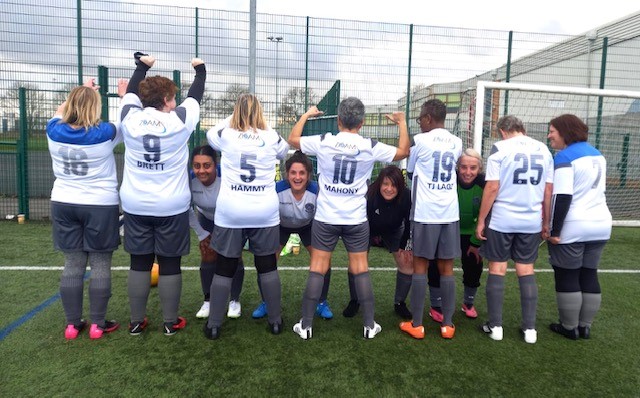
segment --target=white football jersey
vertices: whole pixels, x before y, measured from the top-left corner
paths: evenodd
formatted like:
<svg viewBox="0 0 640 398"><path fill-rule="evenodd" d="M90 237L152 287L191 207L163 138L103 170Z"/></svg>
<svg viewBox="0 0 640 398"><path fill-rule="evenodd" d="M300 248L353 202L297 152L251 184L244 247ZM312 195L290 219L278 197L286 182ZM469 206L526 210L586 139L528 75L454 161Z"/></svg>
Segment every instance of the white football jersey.
<svg viewBox="0 0 640 398"><path fill-rule="evenodd" d="M311 181L308 185L301 199L297 200L294 196L287 180L281 180L276 185L276 189L279 199L280 224L282 227L294 229L303 227L309 225L312 221L315 215L318 191L318 185L315 181Z"/></svg>
<svg viewBox="0 0 640 398"><path fill-rule="evenodd" d="M192 198L192 205L198 213L209 220L214 221L215 212L215 208L220 189L220 178L217 178L211 185L207 186L203 185L201 181L192 173L190 173L190 186ZM205 230L199 223L193 209L190 209L190 226L195 231L199 238L201 240L208 236L210 232Z"/></svg>
<svg viewBox="0 0 640 398"><path fill-rule="evenodd" d="M51 200L62 203L96 205L118 205L117 178L115 161L113 153L114 147L122 141L122 136L114 124L102 122L97 126L86 129L75 129L65 123L61 123L61 115L56 115L47 124L47 134L48 146L52 161L52 166L55 179L51 193Z"/></svg>
<svg viewBox="0 0 640 398"><path fill-rule="evenodd" d="M277 160L284 159L290 146L274 129L241 132L229 127L227 120L208 131L207 136L208 143L215 149L221 152L220 166L221 170L221 186L216 208L215 224L227 228L263 228L276 226L280 223L278 208L278 198L275 188L275 167Z"/></svg>
<svg viewBox="0 0 640 398"><path fill-rule="evenodd" d="M560 240L562 244L603 240L608 240L611 234L612 224L612 217L606 203L605 191L606 183L606 160L599 151L586 142L573 143L556 154L554 161L555 167L553 195L561 194L572 195L572 200L561 231Z"/></svg>
<svg viewBox="0 0 640 398"><path fill-rule="evenodd" d="M411 213L411 220L427 224L441 224L454 222L459 220L459 210L458 201L456 164L462 152L462 140L441 127L425 133L417 134L414 138L414 144L411 148L407 169L407 173L413 173L412 183L413 201L413 207Z"/></svg>
<svg viewBox="0 0 640 398"><path fill-rule="evenodd" d="M386 162L391 162L395 156L397 151L395 147L353 133L341 132L336 135L329 134L301 137L300 142L300 147L303 153L317 156L317 165L319 191L315 219L322 222L335 225L355 225L363 223L367 220L366 211L366 201L367 183L370 178L375 161Z"/></svg>
<svg viewBox="0 0 640 398"><path fill-rule="evenodd" d="M162 217L180 214L188 210L191 202L191 194L189 188L187 167L189 158L188 140L199 120L199 103L189 96L175 111L167 113L148 107L143 109L138 96L128 92L122 99L120 111L125 148L123 181L120 191L123 211L133 214Z"/></svg>
<svg viewBox="0 0 640 398"><path fill-rule="evenodd" d="M486 181L499 181L499 190L491 211L491 215L488 227L496 231L507 233L526 233L531 234L540 232L542 228L542 203L544 198L545 184L553 182L553 159L546 145L525 135L523 135L496 142L487 161Z"/></svg>

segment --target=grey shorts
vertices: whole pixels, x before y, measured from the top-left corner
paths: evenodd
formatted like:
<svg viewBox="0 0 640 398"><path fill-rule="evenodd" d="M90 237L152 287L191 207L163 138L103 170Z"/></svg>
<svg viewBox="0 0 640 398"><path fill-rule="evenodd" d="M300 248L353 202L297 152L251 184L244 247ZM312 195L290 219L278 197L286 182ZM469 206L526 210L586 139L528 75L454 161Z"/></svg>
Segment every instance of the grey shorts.
<svg viewBox="0 0 640 398"><path fill-rule="evenodd" d="M303 246L307 247L307 246L311 245L311 227L312 223L311 223L299 228L288 228L280 226L279 229L279 242L281 246L285 246L289 238L290 234L297 233L300 237Z"/></svg>
<svg viewBox="0 0 640 398"><path fill-rule="evenodd" d="M245 242L249 240L249 251L258 256L264 256L274 254L279 250L279 226L268 227L264 228L226 228L215 225L212 233L211 246L216 252L225 257L234 258L238 258L242 256L242 252Z"/></svg>
<svg viewBox="0 0 640 398"><path fill-rule="evenodd" d="M169 257L175 257L187 255L190 249L190 236L189 217L187 212L172 216L162 217L147 216L130 214L125 212L124 219L125 242L124 247L127 252L134 255L140 255L154 253L158 255Z"/></svg>
<svg viewBox="0 0 640 398"><path fill-rule="evenodd" d="M120 244L119 227L119 205L106 206L67 204L59 202L51 202L52 228L52 236L55 249L65 252L83 251L88 252L114 252Z"/></svg>
<svg viewBox="0 0 640 398"><path fill-rule="evenodd" d="M461 257L459 221L445 224L427 224L416 222L411 222L412 231L413 253L414 256L430 259L453 259Z"/></svg>
<svg viewBox="0 0 640 398"><path fill-rule="evenodd" d="M605 245L607 241L592 241L588 242L578 242L566 244L560 244L556 245L548 244L549 262L553 266L565 269L578 269L582 268L597 269Z"/></svg>
<svg viewBox="0 0 640 398"><path fill-rule="evenodd" d="M196 211L197 217L197 219L201 227L205 230L210 233L213 231L214 223L214 221L209 219Z"/></svg>
<svg viewBox="0 0 640 398"><path fill-rule="evenodd" d="M332 252L334 250L339 238L341 237L348 253L366 252L369 248L369 225L368 221L357 225L339 225L329 224L314 220L312 224L312 235L311 244L313 248L320 250Z"/></svg>
<svg viewBox="0 0 640 398"><path fill-rule="evenodd" d="M541 240L540 233L529 234L523 233L504 233L493 230L489 228L485 228L485 235L487 239L479 249L481 256L492 262L504 262L510 259L518 263L527 264L533 264L536 260L538 256L538 250Z"/></svg>

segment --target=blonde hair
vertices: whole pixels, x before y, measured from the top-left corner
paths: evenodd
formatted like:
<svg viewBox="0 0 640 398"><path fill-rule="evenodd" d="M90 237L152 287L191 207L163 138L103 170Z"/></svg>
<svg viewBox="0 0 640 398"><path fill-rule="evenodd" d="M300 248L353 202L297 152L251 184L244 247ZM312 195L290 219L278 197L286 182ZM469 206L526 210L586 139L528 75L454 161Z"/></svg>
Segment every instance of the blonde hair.
<svg viewBox="0 0 640 398"><path fill-rule="evenodd" d="M470 148L465 149L458 160L458 165L460 161L460 159L464 156L466 156L474 158L478 160L479 164L479 171L483 171L483 161L481 156L474 148L468 147Z"/></svg>
<svg viewBox="0 0 640 398"><path fill-rule="evenodd" d="M100 124L101 108L101 98L98 92L92 88L84 86L80 86L74 88L70 93L66 101L62 117L62 122L66 123L73 126L87 128Z"/></svg>
<svg viewBox="0 0 640 398"><path fill-rule="evenodd" d="M267 126L264 118L262 106L256 96L252 94L243 94L238 97L236 102L230 123L230 127L239 131L246 131L250 129L254 130L266 130Z"/></svg>

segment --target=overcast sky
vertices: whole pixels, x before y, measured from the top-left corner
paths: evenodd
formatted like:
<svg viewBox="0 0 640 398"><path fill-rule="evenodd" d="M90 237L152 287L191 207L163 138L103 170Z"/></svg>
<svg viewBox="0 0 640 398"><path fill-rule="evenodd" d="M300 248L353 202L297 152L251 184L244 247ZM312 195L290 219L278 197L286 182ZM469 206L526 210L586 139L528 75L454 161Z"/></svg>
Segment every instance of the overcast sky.
<svg viewBox="0 0 640 398"><path fill-rule="evenodd" d="M591 5L587 2L574 0L547 0L525 1L501 0L454 0L450 1L398 0L318 0L314 1L302 0L257 0L257 13L277 14L383 22L403 23L421 25L474 28L577 35L626 16L640 10L640 5L632 0L609 0ZM250 0L183 0L178 4L185 7L196 6L204 8L239 11L249 11ZM155 4L176 5L175 0L134 0L138 2L146 2Z"/></svg>

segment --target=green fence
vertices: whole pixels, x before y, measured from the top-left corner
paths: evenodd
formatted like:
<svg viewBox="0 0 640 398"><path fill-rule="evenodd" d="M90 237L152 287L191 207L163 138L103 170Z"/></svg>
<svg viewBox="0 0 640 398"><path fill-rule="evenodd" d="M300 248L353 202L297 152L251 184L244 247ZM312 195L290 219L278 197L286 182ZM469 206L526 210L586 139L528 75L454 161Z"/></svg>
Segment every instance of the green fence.
<svg viewBox="0 0 640 398"><path fill-rule="evenodd" d="M256 57L249 54L250 13L218 10L95 0L21 1L7 0L0 3L0 167L0 216L26 212L32 219L49 216L48 199L53 177L46 147L44 126L68 91L87 77L98 77L104 99L103 118L114 120L118 100L115 95L118 78L129 77L133 68L132 52L140 50L155 55L157 62L151 73L173 78L184 93L193 77L189 59L197 55L206 61L208 74L200 127L193 136L192 145L204 143L204 132L230 113L238 93L247 91L252 77L270 123L284 136L307 105L317 103L326 92L339 92L337 100L349 96L361 97L367 108L367 120L362 133L393 144L397 134L395 128L386 124L383 114L397 110L408 111L410 133L416 133L415 118L421 103L428 98L439 98L446 102L453 122L462 102L463 94L479 80L492 80L630 90L640 90L640 81L634 76L640 62L640 27L625 25L625 20L599 29L595 37L428 26L261 14L256 15ZM21 113L19 93L21 87L25 89L25 102ZM250 68L253 60L255 65L255 75ZM332 90L337 81L340 91Z"/></svg>

